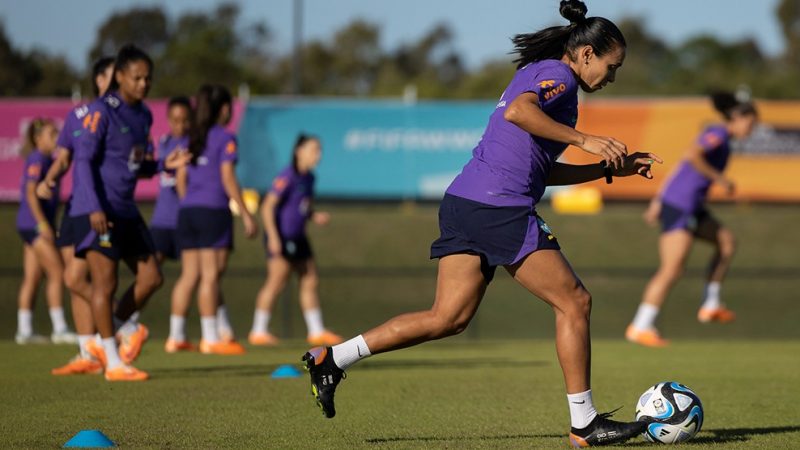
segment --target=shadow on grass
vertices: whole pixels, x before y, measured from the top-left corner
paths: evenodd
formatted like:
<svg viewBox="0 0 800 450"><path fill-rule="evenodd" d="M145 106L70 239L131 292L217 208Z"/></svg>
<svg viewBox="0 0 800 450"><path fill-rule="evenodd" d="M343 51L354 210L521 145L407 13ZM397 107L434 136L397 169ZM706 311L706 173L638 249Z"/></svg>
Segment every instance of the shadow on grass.
<svg viewBox="0 0 800 450"><path fill-rule="evenodd" d="M686 446L712 444L720 444L732 442L746 442L753 436L800 432L800 426L794 426L787 426L752 428L710 429L703 432L697 437L688 442L680 445ZM506 434L504 435L460 436L417 436L395 437L380 437L364 439L366 443L377 444L404 442L414 443L460 441L492 441L553 438L567 438L566 434ZM643 443L635 438L622 446L639 446Z"/></svg>
<svg viewBox="0 0 800 450"><path fill-rule="evenodd" d="M549 363L541 361L510 361L500 358L466 358L462 359L434 359L373 361L364 362L358 366L358 371L385 370L392 370L400 368L405 368L438 370L456 368L461 370L476 369L482 369L488 367L531 367L548 365ZM249 364L229 365L170 367L155 368L148 370L152 375L159 378L225 376L267 376L282 364ZM301 369L300 363L293 364L296 368Z"/></svg>

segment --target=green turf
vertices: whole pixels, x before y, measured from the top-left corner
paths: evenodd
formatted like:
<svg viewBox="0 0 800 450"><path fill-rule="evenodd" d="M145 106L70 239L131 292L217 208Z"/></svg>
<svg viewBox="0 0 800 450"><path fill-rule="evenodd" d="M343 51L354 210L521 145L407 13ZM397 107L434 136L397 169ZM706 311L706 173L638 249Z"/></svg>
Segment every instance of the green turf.
<svg viewBox="0 0 800 450"><path fill-rule="evenodd" d="M124 448L564 448L568 419L561 378L552 346L552 312L499 271L471 328L462 336L370 360L352 370L339 395L339 418L325 421L312 403L305 380L270 380L268 374L280 364L296 361L306 347L299 341L305 330L291 291L274 315L274 331L290 338L286 346L274 350L253 349L243 357L219 357L184 354L168 356L160 349L167 331L169 294L178 269L175 263L165 265L166 283L141 316L155 336L136 365L152 373L154 379L144 384L109 384L96 377L54 378L47 372L74 354L72 347L19 347L10 342L14 332L21 245L13 229L14 208L0 207L0 335L0 443L7 448L59 447L79 429L100 428ZM627 344L620 338L636 307L643 287L655 267L657 233L641 224L642 205L612 205L597 217L558 216L545 207L541 211L556 233L568 258L593 294L594 386L596 404L605 411L624 404L621 417L631 417L635 400L650 384L667 379L682 381L697 391L705 403L707 418L704 430L690 446L721 448L793 448L800 435L798 373L800 369L800 310L796 309L800 275L800 235L794 231L800 220L800 208L762 205L715 207L715 213L736 232L741 245L722 296L739 314L739 321L725 326L698 324L694 318L703 284L702 272L711 250L699 244L689 260L686 277L677 285L664 310L659 326L674 343L669 349L649 350ZM334 218L328 229L312 228L312 237L322 276L321 293L327 326L346 335L357 333L398 313L430 306L435 284L435 263L427 260L430 242L437 236L436 207L429 205L327 205ZM260 244L239 238L223 287L237 332L244 336L251 323L253 298L263 280L264 268ZM46 310L41 297L36 312L37 330L49 332ZM196 312L192 311L187 331L195 339L199 333Z"/></svg>

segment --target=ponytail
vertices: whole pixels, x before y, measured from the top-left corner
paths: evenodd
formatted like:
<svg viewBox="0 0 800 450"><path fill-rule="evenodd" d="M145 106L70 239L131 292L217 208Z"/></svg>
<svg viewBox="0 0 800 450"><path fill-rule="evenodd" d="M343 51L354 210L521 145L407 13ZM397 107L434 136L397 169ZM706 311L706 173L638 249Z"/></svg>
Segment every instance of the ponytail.
<svg viewBox="0 0 800 450"><path fill-rule="evenodd" d="M513 52L520 56L512 62L517 63L518 69L532 62L550 59L561 59L566 53L572 60L574 50L586 45L590 45L598 56L608 53L618 46L626 47L626 43L624 37L618 27L610 21L601 17L586 18L587 8L581 0L561 0L559 9L561 16L570 21L569 25L549 27L534 33L520 34L512 38L514 48Z"/></svg>
<svg viewBox="0 0 800 450"><path fill-rule="evenodd" d="M189 151L192 156L192 163L196 164L198 158L204 151L206 144L208 132L218 122L223 105L232 105L232 97L229 91L224 86L218 85L202 85L196 95L195 102L196 108L192 120L192 124L189 131Z"/></svg>

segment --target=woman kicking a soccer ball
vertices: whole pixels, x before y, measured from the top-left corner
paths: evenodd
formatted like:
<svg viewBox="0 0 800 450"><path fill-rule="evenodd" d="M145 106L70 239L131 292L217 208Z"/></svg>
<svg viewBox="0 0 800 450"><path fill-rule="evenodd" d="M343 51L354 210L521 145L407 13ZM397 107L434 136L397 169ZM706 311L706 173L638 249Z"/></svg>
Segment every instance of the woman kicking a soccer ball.
<svg viewBox="0 0 800 450"><path fill-rule="evenodd" d="M643 432L645 422L624 423L608 420L609 414L598 414L593 404L590 383L590 344L589 321L592 298L564 257L556 240L535 209L547 185L577 184L606 177L640 175L651 179L651 165L661 159L649 153L627 154L626 146L613 138L585 134L575 130L578 110L577 91L594 92L615 80L616 71L624 61L626 44L622 33L611 21L600 17L585 18L586 6L579 0L561 1L560 12L571 23L513 37L519 68L502 96L471 159L448 188L439 210L440 237L432 244L431 257L439 259L437 290L431 310L400 315L365 333L336 346L311 348L303 357L310 372L313 392L326 417L335 416L334 392L346 369L367 356L407 347L463 332L475 313L497 266L502 266L523 286L552 306L556 319L556 349L564 376L571 419L570 443L575 446L605 445L623 441ZM577 166L556 162L559 156L570 143L603 159L599 164Z"/></svg>

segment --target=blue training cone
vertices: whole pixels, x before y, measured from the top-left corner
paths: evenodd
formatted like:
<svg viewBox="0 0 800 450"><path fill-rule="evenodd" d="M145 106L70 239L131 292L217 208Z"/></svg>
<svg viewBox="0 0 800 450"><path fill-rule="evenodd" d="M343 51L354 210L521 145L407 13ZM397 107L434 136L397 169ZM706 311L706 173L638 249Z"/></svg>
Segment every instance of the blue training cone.
<svg viewBox="0 0 800 450"><path fill-rule="evenodd" d="M274 378L296 378L301 376L301 372L293 365L289 364L285 364L280 366L272 372L271 377Z"/></svg>
<svg viewBox="0 0 800 450"><path fill-rule="evenodd" d="M63 448L103 448L116 447L115 443L99 430L82 430L64 444Z"/></svg>

